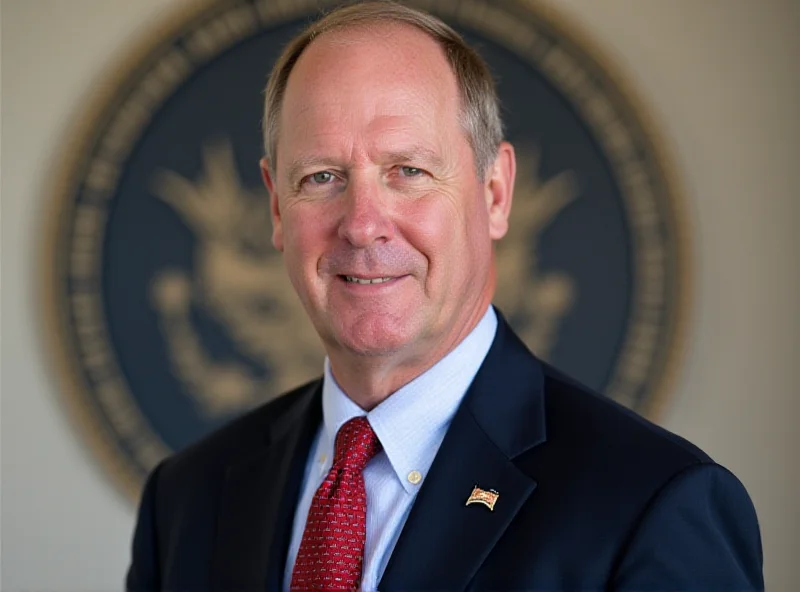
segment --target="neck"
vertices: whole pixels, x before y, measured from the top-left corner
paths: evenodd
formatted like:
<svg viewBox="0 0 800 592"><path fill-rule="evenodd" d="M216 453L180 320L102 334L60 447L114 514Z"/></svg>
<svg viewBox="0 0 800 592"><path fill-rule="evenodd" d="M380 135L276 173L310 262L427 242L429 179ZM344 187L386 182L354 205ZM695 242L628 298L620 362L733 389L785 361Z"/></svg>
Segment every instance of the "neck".
<svg viewBox="0 0 800 592"><path fill-rule="evenodd" d="M456 348L474 329L483 317L490 303L490 298L481 306L476 307L475 311L451 338L441 342L434 347L420 348L413 353L402 351L385 356L365 356L339 350L329 352L331 371L337 383L344 393L360 407L366 411L370 411L398 390L431 368L440 360Z"/></svg>

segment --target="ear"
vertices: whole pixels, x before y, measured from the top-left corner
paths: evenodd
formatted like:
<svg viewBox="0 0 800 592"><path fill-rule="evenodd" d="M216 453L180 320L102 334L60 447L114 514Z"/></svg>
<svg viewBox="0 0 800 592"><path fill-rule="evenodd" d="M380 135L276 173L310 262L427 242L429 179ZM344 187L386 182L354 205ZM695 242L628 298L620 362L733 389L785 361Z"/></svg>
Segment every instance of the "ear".
<svg viewBox="0 0 800 592"><path fill-rule="evenodd" d="M501 142L494 162L487 171L485 186L485 195L489 221L489 229L490 237L494 240L499 240L505 235L508 229L508 222L512 203L516 166L514 147L509 142Z"/></svg>
<svg viewBox="0 0 800 592"><path fill-rule="evenodd" d="M272 177L269 165L266 158L262 158L259 163L263 182L269 193L270 197L270 206L272 225L272 241L273 245L278 251L283 252L284 248L283 241L282 222L275 181Z"/></svg>

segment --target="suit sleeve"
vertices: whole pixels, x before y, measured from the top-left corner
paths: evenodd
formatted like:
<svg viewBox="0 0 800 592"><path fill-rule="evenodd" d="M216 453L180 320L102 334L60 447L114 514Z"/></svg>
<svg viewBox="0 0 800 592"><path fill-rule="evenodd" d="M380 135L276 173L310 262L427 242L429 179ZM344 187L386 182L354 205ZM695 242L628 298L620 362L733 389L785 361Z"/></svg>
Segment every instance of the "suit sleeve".
<svg viewBox="0 0 800 592"><path fill-rule="evenodd" d="M649 504L621 556L609 587L616 591L645 591L672 590L714 592L763 590L762 550L757 517L751 501L742 484L727 470L716 464L700 464L686 469L670 480Z"/></svg>
<svg viewBox="0 0 800 592"><path fill-rule="evenodd" d="M154 592L160 590L159 560L156 515L156 495L158 475L162 465L159 465L150 475L145 485L141 499L132 544L132 556L126 579L126 592Z"/></svg>

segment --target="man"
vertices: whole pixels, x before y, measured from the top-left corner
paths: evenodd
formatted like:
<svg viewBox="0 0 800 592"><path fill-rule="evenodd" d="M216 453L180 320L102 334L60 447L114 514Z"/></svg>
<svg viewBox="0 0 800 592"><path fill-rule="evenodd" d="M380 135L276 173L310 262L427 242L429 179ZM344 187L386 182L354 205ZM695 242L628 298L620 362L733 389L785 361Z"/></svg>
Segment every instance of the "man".
<svg viewBox="0 0 800 592"><path fill-rule="evenodd" d="M368 3L334 11L296 38L277 62L267 87L263 176L271 197L274 246L283 253L290 279L327 350L324 377L258 409L166 461L152 473L143 495L127 582L129 590L379 589L384 590L746 590L763 588L760 538L754 509L741 483L697 448L582 387L534 358L491 304L495 282L493 243L506 233L515 176L514 150L502 137L494 86L485 64L449 27L425 14L388 3Z"/></svg>

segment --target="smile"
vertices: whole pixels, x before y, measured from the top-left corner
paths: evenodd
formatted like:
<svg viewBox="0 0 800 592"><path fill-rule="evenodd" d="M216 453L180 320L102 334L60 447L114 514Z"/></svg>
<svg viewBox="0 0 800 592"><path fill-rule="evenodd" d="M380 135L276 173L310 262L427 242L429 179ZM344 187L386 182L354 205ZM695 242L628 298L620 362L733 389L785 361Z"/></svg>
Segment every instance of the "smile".
<svg viewBox="0 0 800 592"><path fill-rule="evenodd" d="M394 279L393 277L371 278L373 279L365 278L360 278L353 276L349 276L345 275L344 278L348 283L367 284L378 284L386 282Z"/></svg>

